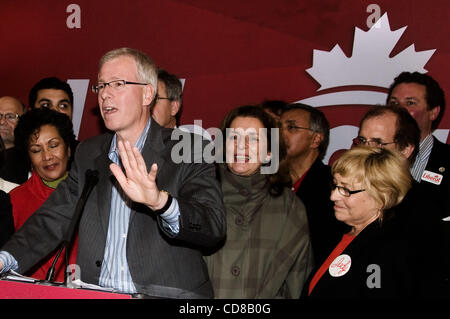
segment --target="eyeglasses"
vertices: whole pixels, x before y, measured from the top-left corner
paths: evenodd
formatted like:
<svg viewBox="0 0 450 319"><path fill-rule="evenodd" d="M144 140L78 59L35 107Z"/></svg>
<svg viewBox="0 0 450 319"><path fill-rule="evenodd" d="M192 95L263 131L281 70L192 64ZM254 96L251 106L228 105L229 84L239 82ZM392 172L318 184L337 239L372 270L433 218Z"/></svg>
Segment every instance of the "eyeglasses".
<svg viewBox="0 0 450 319"><path fill-rule="evenodd" d="M359 136L353 139L353 143L355 146L363 144L363 145L367 145L371 147L383 147L387 145L396 143L396 141L390 142L382 142L380 138L367 139L361 136Z"/></svg>
<svg viewBox="0 0 450 319"><path fill-rule="evenodd" d="M298 130L302 129L307 130L314 132L315 131L309 128L303 127L302 127L291 124L286 124L288 125L283 125L282 128L285 129L289 131Z"/></svg>
<svg viewBox="0 0 450 319"><path fill-rule="evenodd" d="M108 86L114 90L117 91L123 90L125 88L126 84L139 85L146 85L149 83L134 82L123 80L115 80L108 82L100 83L96 85L92 85L92 91L97 94L98 93L103 90L107 86Z"/></svg>
<svg viewBox="0 0 450 319"><path fill-rule="evenodd" d="M0 113L0 122L4 117L6 121L12 122L16 122L18 120L19 116L17 113L5 113L7 114Z"/></svg>
<svg viewBox="0 0 450 319"><path fill-rule="evenodd" d="M161 97L158 95L156 95L156 99L159 100L164 100L162 99L168 100L172 100L168 97Z"/></svg>
<svg viewBox="0 0 450 319"><path fill-rule="evenodd" d="M365 189L355 190L350 190L347 188L343 186L339 186L334 183L332 183L331 186L332 191L333 191L337 188L339 193L343 196L348 197L349 197L354 194L365 191Z"/></svg>

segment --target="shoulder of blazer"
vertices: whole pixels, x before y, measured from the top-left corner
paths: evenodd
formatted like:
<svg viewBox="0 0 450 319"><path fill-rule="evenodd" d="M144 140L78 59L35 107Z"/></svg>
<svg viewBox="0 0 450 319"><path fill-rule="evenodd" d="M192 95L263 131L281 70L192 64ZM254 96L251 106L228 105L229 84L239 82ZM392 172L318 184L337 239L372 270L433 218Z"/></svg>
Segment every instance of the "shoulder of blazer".
<svg viewBox="0 0 450 319"><path fill-rule="evenodd" d="M328 192L330 192L330 184L332 180L331 171L330 167L322 162L320 159L316 159L316 160L311 166L300 186L298 190L297 189L297 194L308 193L313 192L311 193L316 193L318 189L323 190L327 197L329 196Z"/></svg>
<svg viewBox="0 0 450 319"><path fill-rule="evenodd" d="M164 128L160 127L160 129L162 140L165 145L171 145L175 144L180 141L180 137L187 138L189 138L192 145L194 145L195 141L200 141L203 139L201 135L189 132L176 128ZM153 124L155 122L152 122L152 126Z"/></svg>
<svg viewBox="0 0 450 319"><path fill-rule="evenodd" d="M449 160L450 154L450 145L442 142L440 141L435 137L433 137L434 141L432 152L431 154L439 154L439 156L446 156L446 159Z"/></svg>
<svg viewBox="0 0 450 319"><path fill-rule="evenodd" d="M365 227L351 242L346 249L347 252L357 252L361 251L363 252L369 248L372 249L382 244L382 239L384 239L384 230L382 226L381 228L380 222L376 220L370 224Z"/></svg>
<svg viewBox="0 0 450 319"><path fill-rule="evenodd" d="M210 140L204 139L201 135L181 130L177 128L172 129L159 127L159 129L152 130L150 134L156 133L155 136L150 136L151 143L156 143L150 146L152 148L156 151L162 151L161 156L167 160L171 154L172 150L178 143L182 143L177 148L176 152L178 153L181 149L186 150L190 155L191 159L190 163L204 163L205 158L203 156L203 152L208 144L212 143Z"/></svg>
<svg viewBox="0 0 450 319"><path fill-rule="evenodd" d="M319 175L317 176L326 177L331 176L331 170L330 166L325 164L318 158L317 158L315 162L313 164L310 169L311 172L315 172L313 173Z"/></svg>
<svg viewBox="0 0 450 319"><path fill-rule="evenodd" d="M89 152L90 156L96 156L100 154L104 154L104 153L109 151L109 149L112 139L114 135L111 133L107 133L100 135L89 138L79 143L79 144L77 148L77 152L80 150L85 150Z"/></svg>
<svg viewBox="0 0 450 319"><path fill-rule="evenodd" d="M433 146L428 163L427 164L426 169L434 171L439 169L441 167L445 167L447 173L450 169L450 145L443 143L434 137L434 142ZM437 170L436 173L440 173Z"/></svg>

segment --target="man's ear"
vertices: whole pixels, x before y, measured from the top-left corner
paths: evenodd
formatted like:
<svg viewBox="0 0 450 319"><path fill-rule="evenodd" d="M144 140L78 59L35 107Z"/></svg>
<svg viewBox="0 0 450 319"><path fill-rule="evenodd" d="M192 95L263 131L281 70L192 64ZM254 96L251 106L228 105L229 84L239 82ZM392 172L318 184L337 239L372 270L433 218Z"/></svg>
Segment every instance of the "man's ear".
<svg viewBox="0 0 450 319"><path fill-rule="evenodd" d="M150 84L148 84L144 86L143 93L143 105L147 106L151 104L154 98L155 98L156 92L155 88Z"/></svg>
<svg viewBox="0 0 450 319"><path fill-rule="evenodd" d="M440 106L438 106L429 111L429 117L430 121L434 121L438 116L440 112Z"/></svg>
<svg viewBox="0 0 450 319"><path fill-rule="evenodd" d="M314 134L313 140L311 145L313 149L314 148L318 148L322 142L324 138L323 134L316 132L312 133Z"/></svg>
<svg viewBox="0 0 450 319"><path fill-rule="evenodd" d="M171 101L171 116L175 116L177 114L180 109L180 105L181 105L180 101Z"/></svg>
<svg viewBox="0 0 450 319"><path fill-rule="evenodd" d="M406 159L410 159L409 158L413 152L415 148L412 144L408 144L408 146L407 146L399 152L404 155Z"/></svg>

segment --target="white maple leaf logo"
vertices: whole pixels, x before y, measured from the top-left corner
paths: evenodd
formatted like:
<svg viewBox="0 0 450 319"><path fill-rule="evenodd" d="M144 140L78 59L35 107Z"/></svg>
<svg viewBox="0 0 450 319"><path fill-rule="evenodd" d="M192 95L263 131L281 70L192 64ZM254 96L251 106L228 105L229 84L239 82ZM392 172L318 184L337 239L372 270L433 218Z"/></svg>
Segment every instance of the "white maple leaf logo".
<svg viewBox="0 0 450 319"><path fill-rule="evenodd" d="M417 71L423 73L428 72L423 68L435 51L435 49L431 50L416 52L413 44L392 58L388 57L407 27L406 26L394 31L391 31L387 14L386 12L368 31L364 31L356 27L352 53L352 57L346 57L340 46L336 44L331 51L313 50L313 66L306 70L321 86L318 91L330 88L353 85L364 85L388 88L396 76L403 71L408 71L412 72Z"/></svg>
<svg viewBox="0 0 450 319"><path fill-rule="evenodd" d="M331 88L350 86L369 86L383 88L388 88L398 74L404 71L426 73L424 67L437 49L416 52L414 43L395 56L391 58L390 54L406 29L406 26L392 32L386 12L367 32L356 27L351 58L347 57L337 43L331 51L313 50L313 66L306 70L320 85L319 91ZM342 90L336 92L319 94L296 102L307 104L316 107L330 106L367 105L381 105L386 103L387 91L383 92L379 90ZM335 150L350 148L352 138L358 134L358 127L351 125L341 125L330 130L330 143L323 161L326 163ZM433 133L442 141L446 141L449 130L437 130Z"/></svg>

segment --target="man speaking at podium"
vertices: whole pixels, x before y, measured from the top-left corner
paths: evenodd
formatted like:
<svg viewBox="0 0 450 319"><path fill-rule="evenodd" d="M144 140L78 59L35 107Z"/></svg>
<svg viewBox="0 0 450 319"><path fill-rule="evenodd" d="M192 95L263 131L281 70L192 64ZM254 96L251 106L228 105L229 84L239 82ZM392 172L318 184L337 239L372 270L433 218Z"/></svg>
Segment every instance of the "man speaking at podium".
<svg viewBox="0 0 450 319"><path fill-rule="evenodd" d="M74 209L86 183L85 171L97 169L99 181L88 197L79 226L79 243L77 263L81 268L81 281L127 293L138 293L167 298L213 298L213 291L200 249L212 247L225 236L225 223L221 192L215 176L214 164L192 162L175 164L171 157L172 147L178 142L170 140L172 129L161 128L150 116L150 106L157 92L157 68L149 57L139 51L127 48L121 48L106 53L101 59L99 65L98 83L92 87L97 94L100 111L106 127L112 132L86 140L78 146L75 159L69 176L16 234L2 248L0 255L0 267L3 272L13 269L22 274L55 249L61 241L74 215Z"/></svg>

